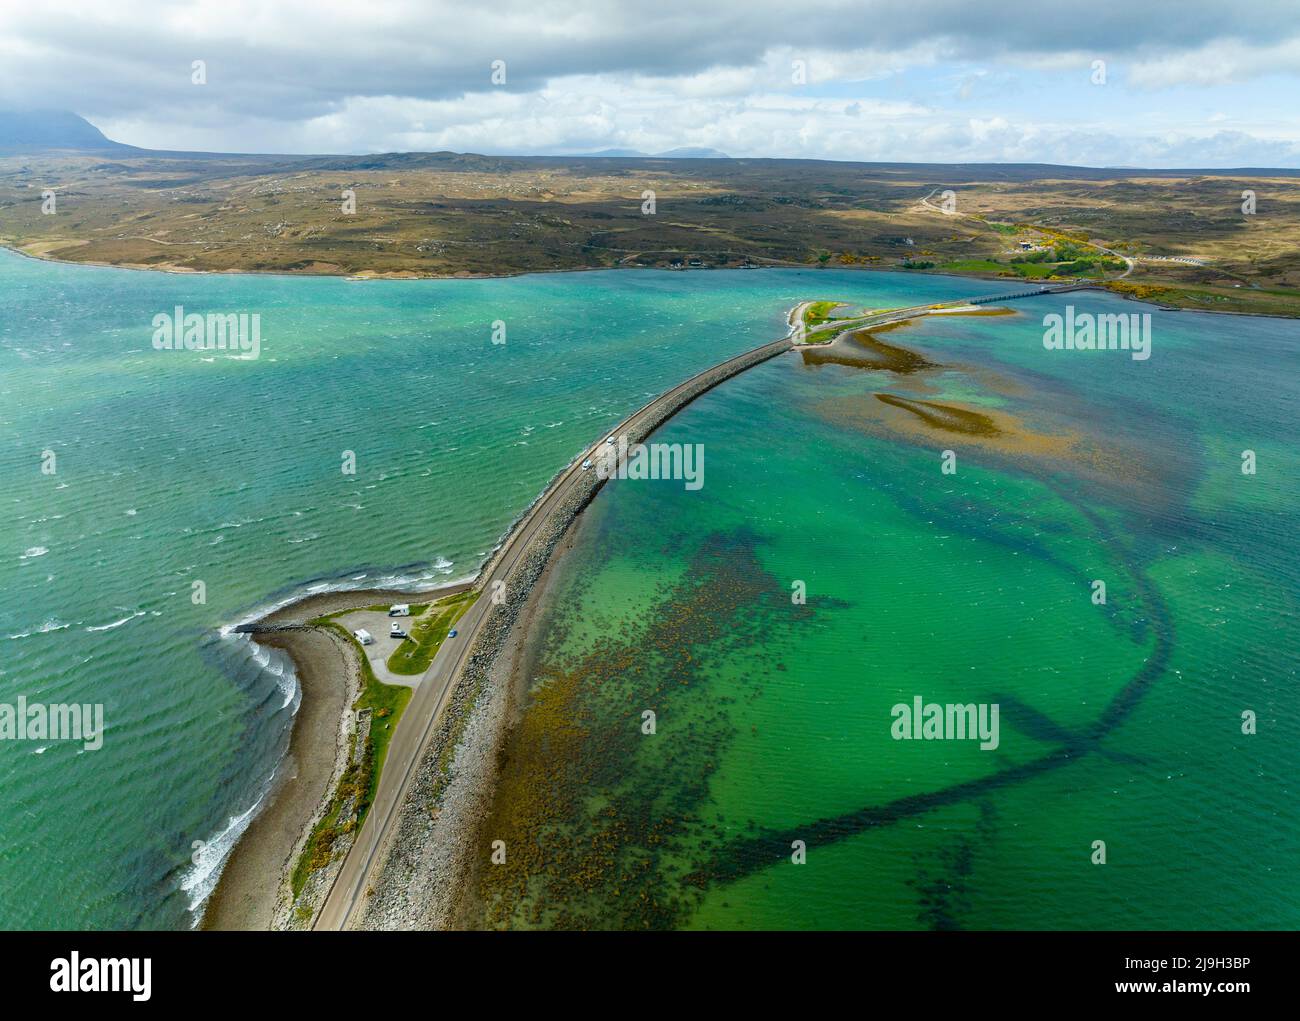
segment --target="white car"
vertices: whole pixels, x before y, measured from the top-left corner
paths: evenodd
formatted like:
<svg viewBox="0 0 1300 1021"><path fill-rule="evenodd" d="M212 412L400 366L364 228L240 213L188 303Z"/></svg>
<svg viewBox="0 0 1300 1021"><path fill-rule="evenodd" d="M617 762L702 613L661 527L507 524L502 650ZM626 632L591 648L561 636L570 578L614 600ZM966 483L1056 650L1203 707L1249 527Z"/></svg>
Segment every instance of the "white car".
<svg viewBox="0 0 1300 1021"><path fill-rule="evenodd" d="M612 435L606 438L605 443L609 445L615 445L615 436Z"/></svg>
<svg viewBox="0 0 1300 1021"><path fill-rule="evenodd" d="M587 459L582 462L581 469L585 471L589 470L592 466L592 461L589 459Z"/></svg>
<svg viewBox="0 0 1300 1021"><path fill-rule="evenodd" d="M405 639L409 637L406 631L403 630L395 621L390 628L390 637L393 638Z"/></svg>

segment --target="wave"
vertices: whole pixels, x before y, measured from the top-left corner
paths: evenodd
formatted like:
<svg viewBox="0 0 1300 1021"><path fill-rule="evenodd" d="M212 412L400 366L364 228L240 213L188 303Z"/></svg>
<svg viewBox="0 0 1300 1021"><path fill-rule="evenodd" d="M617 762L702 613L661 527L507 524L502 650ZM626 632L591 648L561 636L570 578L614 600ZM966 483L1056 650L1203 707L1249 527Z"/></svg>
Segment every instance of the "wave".
<svg viewBox="0 0 1300 1021"><path fill-rule="evenodd" d="M343 578L328 579L308 584L290 591L281 597L257 606L234 622L221 627L218 632L223 638L236 633L236 628L252 623L310 596L359 590L358 581L365 581L364 589L379 589L399 591L417 590L429 587L430 582L447 582L455 563L445 558L439 557L419 573L399 573L371 576L365 572ZM451 583L470 582L476 575L469 575L463 578L453 579Z"/></svg>
<svg viewBox="0 0 1300 1021"><path fill-rule="evenodd" d="M192 925L197 925L201 917L201 909L216 887L225 864L231 852L252 821L257 811L262 805L270 788L269 782L250 807L242 813L230 817L225 825L208 841L200 842L192 857L192 865L181 878L179 885L180 890L189 896L188 911L194 915Z"/></svg>
<svg viewBox="0 0 1300 1021"><path fill-rule="evenodd" d="M18 559L21 560L33 559L45 555L49 553L49 548L42 546L35 546L26 550Z"/></svg>
<svg viewBox="0 0 1300 1021"><path fill-rule="evenodd" d="M212 838L196 847L193 862L179 880L179 889L188 896L188 910L192 916L192 927L199 924L204 906L216 887L229 856L265 802L268 793L274 789L278 777L288 760L286 756L268 778L252 804L244 811L231 816ZM362 574L351 578L328 580L309 585L250 611L236 623L222 626L218 631L219 639L239 641L243 653L260 671L272 677L284 697L280 710L289 709L294 716L300 707L302 691L291 660L284 653L259 645L248 634L236 632L235 628L250 623L311 595L334 591L348 591L356 588L353 578L367 575ZM426 587L433 580L446 580L453 567L453 561L440 557L425 569L415 574L390 574L374 579L373 586L397 590Z"/></svg>
<svg viewBox="0 0 1300 1021"><path fill-rule="evenodd" d="M229 817L224 825L208 840L197 845L190 865L179 881L179 889L188 896L187 910L193 915L191 926L196 927L201 920L204 906L219 882L224 867L235 847L266 801L268 794L275 789L280 774L288 760L286 756L271 772L247 809ZM239 643L230 650L243 655L245 663L251 663L257 671L272 678L283 699L277 711L289 710L290 717L295 716L301 704L301 688L291 660L282 652L255 643L248 635L223 633L222 637Z"/></svg>
<svg viewBox="0 0 1300 1021"><path fill-rule="evenodd" d="M141 610L130 614L126 617L108 624L100 626L88 626L83 629L87 632L100 632L112 630L125 624L131 620L145 615L146 611Z"/></svg>
<svg viewBox="0 0 1300 1021"><path fill-rule="evenodd" d="M295 714L301 701L301 689L291 659L283 652L257 643L247 634L223 628L218 633L219 641L235 643L229 646L229 652L232 657L240 658L240 665L252 664L255 672L270 677L283 697L279 710L291 708L291 715Z"/></svg>
<svg viewBox="0 0 1300 1021"><path fill-rule="evenodd" d="M7 636L8 639L15 640L30 637L36 634L45 634L69 628L72 625L60 621L56 618L50 618L40 626L32 630L15 633Z"/></svg>

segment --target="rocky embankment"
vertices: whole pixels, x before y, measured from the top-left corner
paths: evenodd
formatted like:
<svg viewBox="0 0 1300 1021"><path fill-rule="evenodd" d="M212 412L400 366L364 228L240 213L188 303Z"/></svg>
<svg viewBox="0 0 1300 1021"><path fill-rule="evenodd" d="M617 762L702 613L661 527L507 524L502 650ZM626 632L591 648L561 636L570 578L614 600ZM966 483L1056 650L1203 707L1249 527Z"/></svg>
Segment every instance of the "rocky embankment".
<svg viewBox="0 0 1300 1021"><path fill-rule="evenodd" d="M491 847L478 845L479 824L492 799L501 743L511 716L513 695L525 689L514 677L527 630L537 615L539 598L545 587L538 585L559 542L604 482L593 469L575 479L561 502L552 509L506 577L502 600L491 608L476 633L472 649L415 776L395 830L359 917L359 927L379 929L445 928L474 923L462 914L475 861L487 858ZM632 443L641 442L682 407L720 383L791 348L789 340L770 344L702 373L634 415L618 431ZM514 528L528 521L527 513Z"/></svg>

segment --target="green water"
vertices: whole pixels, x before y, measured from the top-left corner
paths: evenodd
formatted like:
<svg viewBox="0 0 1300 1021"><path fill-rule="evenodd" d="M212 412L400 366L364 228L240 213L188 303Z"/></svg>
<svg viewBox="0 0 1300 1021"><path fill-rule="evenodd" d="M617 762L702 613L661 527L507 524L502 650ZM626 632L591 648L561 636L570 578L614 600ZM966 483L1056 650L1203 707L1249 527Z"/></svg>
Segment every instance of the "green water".
<svg viewBox="0 0 1300 1021"><path fill-rule="evenodd" d="M1140 364L1121 352L1045 352L1041 316L1067 304L1098 313L1149 309L1091 293L1021 301L1017 317L946 319L886 335L945 366L918 381L840 366L808 367L794 354L760 366L709 393L662 428L653 440L704 445L705 486L688 492L680 481L615 480L594 501L560 570L529 709L510 753L540 777L516 782L491 822L492 834L527 847L516 868L487 871L485 924L609 927L782 928L1247 928L1300 926L1300 849L1297 604L1300 576L1298 325L1282 321L1154 312L1152 358ZM1074 437L1087 458L1001 453L944 435L886 435L860 422L876 391L959 401L1016 415L1036 433ZM1000 705L1000 742L894 740L890 707L919 695L927 702ZM1258 475L1241 474L1241 450L1257 451ZM940 472L942 450L958 452L957 474ZM1106 605L1092 602L1093 579L1107 581ZM1244 710L1257 715L1257 734L1242 733ZM794 583L806 584L807 605L792 602ZM1093 863L1094 841L1105 842L1106 864ZM792 861L794 841L805 842L806 864ZM644 711L655 712L655 734L644 734Z"/></svg>
<svg viewBox="0 0 1300 1021"><path fill-rule="evenodd" d="M297 698L290 665L227 633L230 626L267 606L313 589L420 583L470 576L510 523L574 454L650 396L727 356L785 334L785 314L796 301L823 293L875 307L982 294L987 285L965 280L817 271L556 274L506 280L354 283L339 279L176 275L47 264L0 252L0 699L104 704L106 733L100 750L54 741L0 741L0 927L185 927L192 924L223 860L281 761ZM191 312L255 312L263 318L258 360L152 349L152 319L179 304ZM339 471L346 449L358 456L355 477ZM492 323L506 322L506 343L492 345ZM53 476L40 471L46 449L57 455ZM193 582L206 584L206 604L192 603Z"/></svg>

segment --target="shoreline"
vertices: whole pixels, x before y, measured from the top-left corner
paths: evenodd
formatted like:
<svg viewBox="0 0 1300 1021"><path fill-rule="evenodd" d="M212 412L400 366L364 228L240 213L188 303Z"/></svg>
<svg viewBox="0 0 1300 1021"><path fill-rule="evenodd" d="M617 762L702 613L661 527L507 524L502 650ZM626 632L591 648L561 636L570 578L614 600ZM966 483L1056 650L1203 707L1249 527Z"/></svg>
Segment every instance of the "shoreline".
<svg viewBox="0 0 1300 1021"><path fill-rule="evenodd" d="M281 649L292 658L301 702L294 716L288 748L278 768L273 787L224 862L217 883L205 904L197 927L202 930L239 931L272 929L284 899L284 880L293 867L303 835L311 829L346 760L347 738L351 735L349 706L356 697L358 669L346 654L342 640L333 640L322 631L259 636L258 644Z"/></svg>
<svg viewBox="0 0 1300 1021"><path fill-rule="evenodd" d="M61 265L180 275L281 277L288 279L334 279L357 283L473 280L498 280L537 275L626 271L665 272L691 272L664 268L617 265L525 270L499 273L474 273L466 271L444 274L405 271L367 275L352 273L297 273L278 270L204 270L170 266L155 266L62 259L27 252L1 239L0 249L34 261ZM1111 290L1100 283L1083 281L1073 286L1074 290L1096 291L1152 306L1160 311L1201 313L1283 319L1300 319L1300 315L1288 316L1262 312L1191 308L1165 305L1158 301ZM1011 283L1010 278L982 273L912 271L919 276ZM834 270L868 273L909 273L901 268L856 264L830 267ZM766 265L753 265L747 269L805 269L811 271L821 271L825 268L815 264L773 261ZM720 267L724 270L741 271L742 267ZM709 267L694 272L719 271Z"/></svg>
<svg viewBox="0 0 1300 1021"><path fill-rule="evenodd" d="M542 661L548 635L539 627L549 613L560 583L572 569L571 561L591 521L583 506L575 515L554 546L541 573L521 610L517 626L512 630L503 653L499 679L505 703L504 725L499 728L493 745L485 750L493 764L497 763L515 725L520 722L527 707L536 668ZM468 862L454 879L459 891L441 928L482 928L479 892L479 876L485 864L481 856ZM488 846L492 836L488 831L498 778L494 770L492 781L480 801L481 812L468 823L463 835L468 835L475 846ZM642 440L648 442L652 428Z"/></svg>
<svg viewBox="0 0 1300 1021"><path fill-rule="evenodd" d="M356 272L312 273L280 270L232 269L194 269L171 264L149 265L66 259L26 251L1 238L0 249L34 261L66 266L75 266L170 274L184 276L237 276L280 277L290 279L335 279L361 283L384 281L452 280L492 280L551 274L600 272L622 270L645 270L665 272L684 272L663 267L623 265L534 268L512 272L489 273L464 271L449 273L425 273L409 270L379 272L362 270ZM769 260L767 265L751 265L748 269L822 269L819 265ZM876 272L898 271L878 266L845 265L833 268ZM933 274L943 276L964 276L964 274ZM739 270L742 266L717 268Z"/></svg>
<svg viewBox="0 0 1300 1021"><path fill-rule="evenodd" d="M492 693L485 705L472 707L466 730L467 763L457 763L458 769L468 775L457 778L467 791L456 805L456 791L450 785L442 800L456 815L456 823L447 829L462 845L489 846L492 835L486 831L500 775L500 755L514 727L522 718L532 684L534 669L541 659L547 636L541 628L553 600L557 586L587 521L585 506L577 512L554 544L538 577L520 609L517 622L507 636L489 680ZM430 928L464 930L482 928L478 884L484 858L461 855L454 862L446 884L452 891L442 911L429 918ZM476 758L481 765L476 776L469 765Z"/></svg>
<svg viewBox="0 0 1300 1021"><path fill-rule="evenodd" d="M222 864L218 881L204 904L196 927L202 930L264 930L286 927L291 920L288 880L308 837L325 808L350 757L350 742L356 723L350 710L363 686L359 662L349 644L329 628L278 631L258 629L301 623L326 614L382 603L441 597L472 589L474 582L463 580L418 590L368 589L335 590L306 594L235 627L256 643L284 651L292 661L301 699L292 723L288 747L262 804Z"/></svg>
<svg viewBox="0 0 1300 1021"><path fill-rule="evenodd" d="M518 648L514 624L535 618L534 583L548 572L552 552L605 480L576 469L581 453L560 470L508 527L472 579L426 589L356 589L310 593L272 608L233 627L255 641L280 648L291 656L302 695L279 779L227 858L198 924L202 929L298 928L306 919L295 917L288 883L294 866L349 761L354 722L349 711L361 688L359 660L344 639L324 629L304 627L313 617L374 604L444 596L475 588L499 569L513 542L525 531L523 552L507 567L513 596L477 635L467 627L467 638L475 641L470 668L460 671L447 694L452 702L426 724L439 730L434 755L418 754L414 763L423 781L436 782L429 767L455 752L460 763L483 748L482 740L468 751L447 742L471 724L478 697L485 692L501 694L501 665L509 669ZM642 440L701 394L750 367L793 348L790 335L703 370L630 413L613 430L629 430ZM312 920L318 919L349 856L343 854L323 870L311 907ZM385 874L399 838L395 833L380 855ZM496 740L489 739L481 761L495 763ZM400 817L409 816L407 797L396 806ZM456 832L478 825L476 819L463 819ZM471 803L479 790L460 797L458 803ZM552 497L563 491L558 507L547 507ZM391 756L381 777L391 776ZM369 917L371 905L365 904L361 912Z"/></svg>
<svg viewBox="0 0 1300 1021"><path fill-rule="evenodd" d="M508 527L471 579L420 590L363 589L306 594L238 626L256 641L285 650L293 660L302 697L281 768L285 771L229 855L200 919L200 928L290 928L287 879L315 823L319 819L348 760L352 719L347 710L360 691L359 662L342 638L321 639L321 629L259 632L342 610L432 596L436 598L475 588L491 575L516 533L572 472L580 454L559 471ZM477 641L471 666L460 673L476 675L469 686L459 677L448 692L452 702L437 714L438 732L433 754L420 753L417 784L439 803L454 790L456 780L429 776L428 759L439 760L447 773L464 769L467 754L492 773L507 717L517 710L518 660L530 656L531 626L541 615L554 565L563 559L583 510L601 486L587 484L575 504L571 493L562 507L543 516L541 537L529 540L530 573L508 611L492 621L494 647L482 651ZM638 430L642 441L702 393L773 355L755 357L768 344L700 372L626 417L613 431L620 431L663 397L683 389L669 409ZM483 819L460 806L484 799L482 790L454 792L459 803L450 812L441 804L418 838L409 831L410 797L401 798L399 830L380 849L377 865L387 878L397 845L431 838L443 813L460 820L454 831L463 840L468 825L474 833ZM459 888L437 910L399 911L405 923L447 928L461 913ZM459 886L469 866L442 832L443 860L435 866L444 885ZM484 733L475 733L472 750L450 742L457 727L471 728L485 710L493 714ZM810 302L799 302L786 313L788 349L801 350L792 340L796 323ZM360 907L359 925L369 928L375 914L384 914L378 896ZM345 855L329 868L328 899ZM323 899L313 906L313 919L323 909ZM415 875L407 860L407 882ZM480 788L492 780L480 775Z"/></svg>
<svg viewBox="0 0 1300 1021"><path fill-rule="evenodd" d="M527 657L528 642L544 637L530 634L546 599L553 568L572 541L575 526L606 480L571 465L556 478L522 520L483 576L504 578L504 599L465 626L467 640L445 688L445 709L427 723L427 729L381 831L369 833L370 856L352 870L351 882L337 887L317 922L318 928L442 929L467 927L473 921L463 913L475 857L471 849L491 801L506 724L524 681L516 666ZM795 349L789 334L696 374L629 415L614 431L626 435L629 442L643 442L684 407L713 388L752 367ZM390 761L384 779L392 777Z"/></svg>

